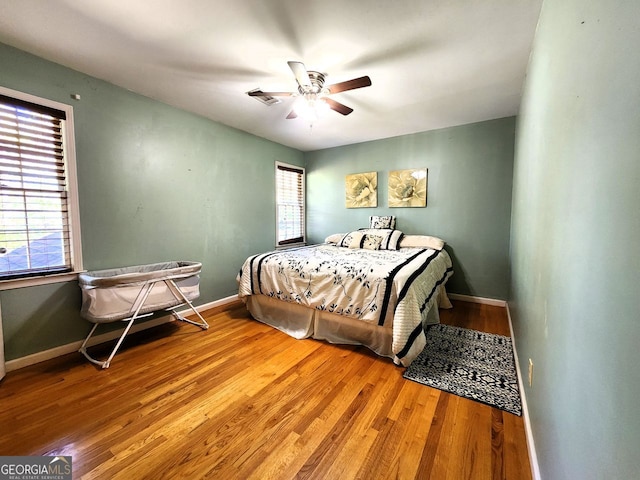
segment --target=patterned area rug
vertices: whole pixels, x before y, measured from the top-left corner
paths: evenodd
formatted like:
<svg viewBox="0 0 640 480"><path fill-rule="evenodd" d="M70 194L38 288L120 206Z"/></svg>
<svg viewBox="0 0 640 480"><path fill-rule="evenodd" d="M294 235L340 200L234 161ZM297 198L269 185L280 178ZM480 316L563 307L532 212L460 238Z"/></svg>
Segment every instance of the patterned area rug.
<svg viewBox="0 0 640 480"><path fill-rule="evenodd" d="M514 361L511 338L508 337L440 324L429 327L427 333L427 346L405 371L404 377L422 384L487 404L521 417L522 410Z"/></svg>

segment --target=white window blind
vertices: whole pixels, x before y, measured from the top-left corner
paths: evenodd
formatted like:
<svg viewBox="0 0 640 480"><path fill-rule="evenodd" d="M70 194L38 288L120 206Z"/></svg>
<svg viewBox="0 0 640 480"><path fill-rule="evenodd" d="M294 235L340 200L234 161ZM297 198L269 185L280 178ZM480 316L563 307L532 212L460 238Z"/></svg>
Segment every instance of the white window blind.
<svg viewBox="0 0 640 480"><path fill-rule="evenodd" d="M6 96L0 94L0 280L72 271L72 266L67 177L65 165L64 132L66 115L64 111Z"/></svg>
<svg viewBox="0 0 640 480"><path fill-rule="evenodd" d="M303 168L280 163L276 163L276 195L277 217L277 246L299 243L305 242L305 220L304 177L305 173Z"/></svg>

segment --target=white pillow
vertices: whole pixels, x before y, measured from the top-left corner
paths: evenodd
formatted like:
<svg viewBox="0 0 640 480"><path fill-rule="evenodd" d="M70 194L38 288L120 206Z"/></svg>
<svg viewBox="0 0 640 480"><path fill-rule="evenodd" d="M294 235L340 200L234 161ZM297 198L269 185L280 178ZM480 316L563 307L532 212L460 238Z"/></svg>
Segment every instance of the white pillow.
<svg viewBox="0 0 640 480"><path fill-rule="evenodd" d="M436 250L442 250L445 244L443 240L437 237L421 235L404 235L400 241L400 248L406 247L421 248L430 248Z"/></svg>
<svg viewBox="0 0 640 480"><path fill-rule="evenodd" d="M344 234L342 233L336 233L338 234L333 234L326 237L325 242L326 243L337 243L343 238Z"/></svg>

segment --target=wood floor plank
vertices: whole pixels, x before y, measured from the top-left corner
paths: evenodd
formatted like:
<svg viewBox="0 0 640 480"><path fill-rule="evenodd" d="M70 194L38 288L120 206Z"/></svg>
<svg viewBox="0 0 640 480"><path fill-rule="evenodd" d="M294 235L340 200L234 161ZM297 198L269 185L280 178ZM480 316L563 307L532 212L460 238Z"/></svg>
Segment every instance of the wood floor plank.
<svg viewBox="0 0 640 480"><path fill-rule="evenodd" d="M74 478L97 479L165 478L286 479L495 479L531 479L523 418L401 378L404 369L362 347L333 345L315 340L296 340L250 318L243 304L238 303L229 308L206 313L211 328L206 331L175 321L128 337L108 370L98 369L76 353L9 373L0 385L0 455L72 455ZM506 335L510 334L505 308L454 301L454 309L441 311L441 322ZM110 345L92 347L92 353L109 355Z"/></svg>
<svg viewBox="0 0 640 480"><path fill-rule="evenodd" d="M451 396L444 392L438 392L437 403L434 413L431 418L431 423L427 437L424 446L419 466L418 467L416 478L425 479L429 479L433 478L432 473L436 464L442 462L438 456L439 446L445 442L443 437L447 434L443 431L444 427L444 420L447 413Z"/></svg>
<svg viewBox="0 0 640 480"><path fill-rule="evenodd" d="M302 402L298 401L296 405L298 415L292 421L290 428L297 435L293 444L281 443L271 450L265 449L244 464L243 469L247 474L247 478L279 478L269 476L274 472L279 472L280 478L293 478L304 465L338 420L342 410L335 407L336 403L344 401L343 393L347 390L349 380L355 377L357 373L363 370L368 359L358 355L352 354L345 358L345 368L340 369L334 364L335 358L326 359L330 369L323 373L330 387L319 390L315 384L301 390L299 396L303 398ZM286 440L291 440L295 437L288 436ZM269 452L267 456L263 456L265 452ZM274 468L279 465L280 469Z"/></svg>

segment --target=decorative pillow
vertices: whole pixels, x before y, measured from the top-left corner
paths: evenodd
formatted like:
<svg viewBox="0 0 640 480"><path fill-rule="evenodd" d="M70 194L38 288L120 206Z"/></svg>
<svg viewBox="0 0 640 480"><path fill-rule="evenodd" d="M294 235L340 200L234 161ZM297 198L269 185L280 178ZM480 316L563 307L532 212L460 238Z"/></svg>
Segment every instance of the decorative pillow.
<svg viewBox="0 0 640 480"><path fill-rule="evenodd" d="M347 247L353 249L361 248L361 245L365 236L365 233L358 231L354 232L351 232L351 233Z"/></svg>
<svg viewBox="0 0 640 480"><path fill-rule="evenodd" d="M436 250L441 250L444 248L445 242L441 239L437 237L420 235L405 235L400 242L400 248L410 247L425 248L430 248Z"/></svg>
<svg viewBox="0 0 640 480"><path fill-rule="evenodd" d="M369 228L374 229L395 229L396 221L396 216L370 216L370 224Z"/></svg>
<svg viewBox="0 0 640 480"><path fill-rule="evenodd" d="M336 243L337 246L342 247L349 247L352 242L354 234L360 233L356 231L357 232L349 232L343 235L341 239Z"/></svg>
<svg viewBox="0 0 640 480"><path fill-rule="evenodd" d="M344 234L342 233L337 233L339 234L334 234L330 235L325 238L325 243L329 243L332 244L337 243L343 238Z"/></svg>
<svg viewBox="0 0 640 480"><path fill-rule="evenodd" d="M374 250L378 250L383 240L383 237L376 235L365 234L361 243L361 248L365 249Z"/></svg>
<svg viewBox="0 0 640 480"><path fill-rule="evenodd" d="M337 246L346 247L350 247L355 238L357 238L355 241L363 240L360 234L371 236L376 236L381 237L381 242L377 249L384 250L398 250L399 248L400 241L403 235L402 231L387 229L362 229L345 234L341 240L337 244ZM376 239L371 241L376 242Z"/></svg>
<svg viewBox="0 0 640 480"><path fill-rule="evenodd" d="M349 244L349 248L354 249L359 249L378 250L383 240L383 236L368 234L361 231L353 232L351 239L351 243Z"/></svg>

